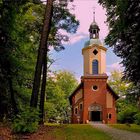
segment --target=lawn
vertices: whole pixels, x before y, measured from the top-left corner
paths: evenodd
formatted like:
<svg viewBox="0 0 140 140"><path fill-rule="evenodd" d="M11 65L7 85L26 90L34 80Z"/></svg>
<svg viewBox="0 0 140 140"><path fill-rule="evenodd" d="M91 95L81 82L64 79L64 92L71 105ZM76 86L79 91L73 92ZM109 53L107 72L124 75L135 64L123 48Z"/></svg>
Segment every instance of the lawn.
<svg viewBox="0 0 140 140"><path fill-rule="evenodd" d="M140 125L132 124L130 126L125 124L110 124L109 126L119 129L126 130L128 131L140 133Z"/></svg>
<svg viewBox="0 0 140 140"><path fill-rule="evenodd" d="M89 125L77 124L59 125L61 124L45 124L45 126L40 126L37 132L29 134L13 134L10 128L7 126L0 125L0 140L2 139L3 140L13 139L20 140L26 139L29 140L111 140L110 136L109 136L103 132L97 129L96 129Z"/></svg>
<svg viewBox="0 0 140 140"><path fill-rule="evenodd" d="M69 125L62 125L64 126L57 127L51 131L46 135L46 140L52 139L53 140L109 140L111 139L110 136L109 136L103 132L96 129L89 125L83 125L71 124ZM54 127L53 125L52 127Z"/></svg>

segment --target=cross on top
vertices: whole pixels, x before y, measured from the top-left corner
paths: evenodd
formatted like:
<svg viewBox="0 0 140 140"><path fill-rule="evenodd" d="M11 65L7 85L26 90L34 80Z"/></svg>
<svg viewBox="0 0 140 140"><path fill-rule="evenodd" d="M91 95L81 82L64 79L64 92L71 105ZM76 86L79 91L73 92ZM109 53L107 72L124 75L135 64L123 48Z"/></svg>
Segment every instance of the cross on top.
<svg viewBox="0 0 140 140"><path fill-rule="evenodd" d="M96 7L93 7L93 22L95 22L95 11Z"/></svg>

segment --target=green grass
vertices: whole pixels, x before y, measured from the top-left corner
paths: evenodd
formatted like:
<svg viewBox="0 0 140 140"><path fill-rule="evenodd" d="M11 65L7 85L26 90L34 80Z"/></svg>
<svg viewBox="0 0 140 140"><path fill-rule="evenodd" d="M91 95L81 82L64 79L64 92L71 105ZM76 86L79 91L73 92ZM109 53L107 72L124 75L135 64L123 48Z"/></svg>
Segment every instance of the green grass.
<svg viewBox="0 0 140 140"><path fill-rule="evenodd" d="M132 124L129 126L125 124L110 124L109 126L119 129L126 130L128 131L140 133L140 125Z"/></svg>
<svg viewBox="0 0 140 140"><path fill-rule="evenodd" d="M68 125L63 125L58 127L58 126L54 129L52 129L54 130L48 133L50 134L47 134L47 136L53 138L51 139L60 140L109 140L111 139L110 136L109 136L103 132L97 129L96 129L89 125L85 125L79 124L80 125L75 124L72 124Z"/></svg>

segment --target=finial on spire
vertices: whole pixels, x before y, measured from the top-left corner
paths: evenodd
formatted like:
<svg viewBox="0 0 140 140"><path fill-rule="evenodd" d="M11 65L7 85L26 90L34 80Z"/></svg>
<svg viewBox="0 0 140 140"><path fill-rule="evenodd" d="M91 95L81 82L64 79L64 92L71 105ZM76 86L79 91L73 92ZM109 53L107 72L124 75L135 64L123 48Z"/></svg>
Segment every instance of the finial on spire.
<svg viewBox="0 0 140 140"><path fill-rule="evenodd" d="M90 34L90 39L95 39L99 38L99 31L100 31L99 27L96 22L95 19L95 7L93 7L93 21L90 26L89 30Z"/></svg>
<svg viewBox="0 0 140 140"><path fill-rule="evenodd" d="M95 11L96 7L93 7L93 22L95 22Z"/></svg>

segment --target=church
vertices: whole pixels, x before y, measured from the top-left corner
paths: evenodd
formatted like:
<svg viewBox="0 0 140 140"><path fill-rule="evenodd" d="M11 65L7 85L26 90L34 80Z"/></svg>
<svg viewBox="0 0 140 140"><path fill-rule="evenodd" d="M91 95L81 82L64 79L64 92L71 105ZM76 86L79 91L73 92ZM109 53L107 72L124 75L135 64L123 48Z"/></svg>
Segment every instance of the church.
<svg viewBox="0 0 140 140"><path fill-rule="evenodd" d="M84 47L82 50L83 59L84 67L84 73L82 77L81 78L81 82L78 86L70 96L69 98L72 110L71 122L74 123L83 123L83 124L87 123L91 121L93 122L97 122L109 124L116 123L117 118L116 117L116 108L115 104L117 99L118 99L118 96L109 85L107 82L108 77L106 73L106 54L107 48L104 47L99 38L99 31L100 31L99 27L95 21L95 17L94 15L94 19L90 26L89 30L90 36L90 40L86 42Z"/></svg>

